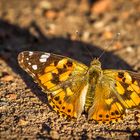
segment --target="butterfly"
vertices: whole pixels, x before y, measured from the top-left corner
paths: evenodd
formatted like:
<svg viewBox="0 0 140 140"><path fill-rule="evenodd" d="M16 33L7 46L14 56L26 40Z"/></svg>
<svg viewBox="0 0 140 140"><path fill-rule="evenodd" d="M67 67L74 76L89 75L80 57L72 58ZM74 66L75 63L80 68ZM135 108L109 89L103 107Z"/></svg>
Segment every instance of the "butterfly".
<svg viewBox="0 0 140 140"><path fill-rule="evenodd" d="M133 108L140 106L140 74L124 70L114 70L110 69L102 70L101 63L99 59L95 59L91 62L89 67L84 64L70 58L63 56L50 53L35 51L23 51L18 56L18 61L21 68L27 72L39 85L42 89L47 95L50 106L60 115L67 118L79 118L83 111L87 113L89 120L94 120L99 123L113 123L118 121L122 119L125 114L125 110Z"/></svg>

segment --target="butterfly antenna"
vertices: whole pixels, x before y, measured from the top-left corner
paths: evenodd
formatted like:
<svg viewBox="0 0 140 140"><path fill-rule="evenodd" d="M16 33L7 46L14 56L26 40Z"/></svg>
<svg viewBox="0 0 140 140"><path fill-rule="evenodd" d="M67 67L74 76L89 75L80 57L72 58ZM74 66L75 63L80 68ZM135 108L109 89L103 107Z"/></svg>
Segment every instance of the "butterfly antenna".
<svg viewBox="0 0 140 140"><path fill-rule="evenodd" d="M117 33L111 41L107 44L106 42L105 47L105 48L101 55L100 55L98 59L100 59L104 54L109 47L112 46L113 43L119 40L120 33Z"/></svg>
<svg viewBox="0 0 140 140"><path fill-rule="evenodd" d="M74 33L76 33L76 36L77 40L81 41L80 35L78 30ZM88 47L85 47L85 48L90 56L93 61L93 57Z"/></svg>

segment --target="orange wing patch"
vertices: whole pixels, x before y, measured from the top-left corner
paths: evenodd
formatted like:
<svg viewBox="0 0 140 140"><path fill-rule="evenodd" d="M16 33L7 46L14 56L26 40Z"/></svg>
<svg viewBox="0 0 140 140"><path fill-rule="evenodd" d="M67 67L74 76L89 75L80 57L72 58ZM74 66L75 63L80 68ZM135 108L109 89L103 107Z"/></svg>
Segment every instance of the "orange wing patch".
<svg viewBox="0 0 140 140"><path fill-rule="evenodd" d="M53 87L57 86L60 82L65 81L69 78L76 66L77 65L73 62L65 58L61 60L60 61L51 63L50 65L46 67L43 74L38 74L38 78L40 81L41 85L44 85L47 89L48 90L52 91Z"/></svg>
<svg viewBox="0 0 140 140"><path fill-rule="evenodd" d="M115 95L113 91L112 89L111 91L109 84L102 85L98 84L100 85L96 86L94 100L92 107L89 109L88 114L89 114L88 117L91 121L92 119L98 122L99 123L106 123L106 124L108 123L115 122L122 118L122 117L124 113L124 108L123 106ZM101 94L102 92L102 96Z"/></svg>
<svg viewBox="0 0 140 140"><path fill-rule="evenodd" d="M81 113L83 109L83 107L80 111L80 108L81 104L79 100L80 100L80 96L79 95L83 93L81 93L84 86L82 85L83 86L79 85L81 86L75 87L75 91L72 91L70 87L68 87L65 89L63 89L61 88L53 92L54 95L50 94L49 96L48 94L49 103L55 111L57 111L60 115L61 116L65 117L66 118L70 117L71 118L77 118ZM78 104L79 110L77 110L77 106L76 103Z"/></svg>
<svg viewBox="0 0 140 140"><path fill-rule="evenodd" d="M115 103L110 106L108 106L105 104L100 105L98 110L95 111L91 118L92 119L98 122L99 123L106 123L106 124L119 121L123 116L124 111L122 107L119 103Z"/></svg>

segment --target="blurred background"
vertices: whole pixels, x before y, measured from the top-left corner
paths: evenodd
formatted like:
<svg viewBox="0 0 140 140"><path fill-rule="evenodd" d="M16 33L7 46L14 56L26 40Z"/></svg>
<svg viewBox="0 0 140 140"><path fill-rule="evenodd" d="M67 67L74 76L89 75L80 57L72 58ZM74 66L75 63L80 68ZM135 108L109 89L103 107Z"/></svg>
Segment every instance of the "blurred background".
<svg viewBox="0 0 140 140"><path fill-rule="evenodd" d="M101 126L95 127L91 124L83 123L86 119L81 120L75 124L76 128L73 127L74 123L67 124L64 120L59 120L57 115L49 111L44 96L40 95L40 89L36 89L35 85L27 75L19 67L17 63L17 56L19 52L26 50L35 50L44 51L67 56L80 61L88 65L93 58L99 57L105 50L105 54L101 57L103 68L126 69L140 72L140 4L139 0L116 0L118 1L110 0L42 0L0 0L0 82L1 112L1 139L8 138L8 135L12 135L13 138L19 137L32 138L69 138L73 137L82 138L94 138L98 137L107 138L119 137L121 134L116 131L109 131L110 133L101 130ZM113 126L112 130L122 130L121 136L125 139L133 135L131 133L136 131L136 135L140 135L135 122L131 124L125 122L124 125ZM117 33L120 33L119 39L113 42L116 38ZM87 49L91 52L92 58L87 50ZM66 127L61 128L66 123ZM127 122L130 122L129 117ZM108 48L105 46L111 46ZM25 94L26 91L29 94Z"/></svg>
<svg viewBox="0 0 140 140"><path fill-rule="evenodd" d="M26 0L22 1L16 0L11 1L9 0L0 0L0 52L5 54L6 53L11 53L8 55L12 55L12 52L18 52L24 50L41 50L70 56L76 59L79 59L87 64L91 61L88 52L85 48L88 47L94 58L95 57L99 57L102 52L110 43L113 40L117 33L120 33L119 40L113 43L107 50L109 52L120 57L127 63L135 70L139 70L140 66L138 59L140 60L139 39L140 34L138 29L140 25L140 7L139 0L134 0L128 1L120 0L116 1L110 0L70 0L69 2L65 0L58 1L56 0L39 0ZM112 58L113 64L115 63L115 65L109 67L123 68L127 68L124 64L120 64L120 61ZM110 59L103 58L103 62L111 65ZM78 30L78 35L76 33Z"/></svg>

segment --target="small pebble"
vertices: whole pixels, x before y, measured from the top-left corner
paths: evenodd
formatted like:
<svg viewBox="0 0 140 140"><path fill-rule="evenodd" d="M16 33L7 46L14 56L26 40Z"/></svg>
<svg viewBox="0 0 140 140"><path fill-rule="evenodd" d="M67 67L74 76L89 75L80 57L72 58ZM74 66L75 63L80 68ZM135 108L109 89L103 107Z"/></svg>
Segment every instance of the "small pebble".
<svg viewBox="0 0 140 140"><path fill-rule="evenodd" d="M53 130L51 131L50 132L51 138L54 139L59 139L60 136L59 135L57 131Z"/></svg>

